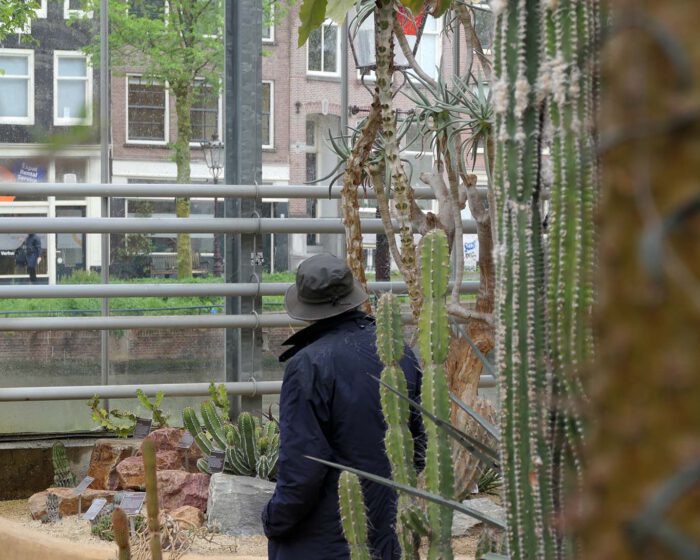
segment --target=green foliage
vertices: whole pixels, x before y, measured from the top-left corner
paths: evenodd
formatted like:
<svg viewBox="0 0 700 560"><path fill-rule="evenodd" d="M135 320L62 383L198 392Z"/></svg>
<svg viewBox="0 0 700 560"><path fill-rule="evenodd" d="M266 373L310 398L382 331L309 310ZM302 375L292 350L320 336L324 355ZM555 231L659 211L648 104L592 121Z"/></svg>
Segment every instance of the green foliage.
<svg viewBox="0 0 700 560"><path fill-rule="evenodd" d="M209 392L212 402L221 412L222 418L229 418L229 398L225 386L221 384L217 386L212 382L209 386Z"/></svg>
<svg viewBox="0 0 700 560"><path fill-rule="evenodd" d="M54 477L54 486L71 488L75 486L76 481L75 476L71 471L69 462L67 457L65 445L57 441L52 447L52 458Z"/></svg>
<svg viewBox="0 0 700 560"><path fill-rule="evenodd" d="M340 474L338 489L339 493L339 506L343 531L349 546L351 560L370 560L371 557L367 543L367 518L361 486L357 476L346 471Z"/></svg>
<svg viewBox="0 0 700 560"><path fill-rule="evenodd" d="M145 393L141 389L137 389L137 397L142 406L151 413L152 417L153 425L156 428L167 427L168 425L169 414L165 414L161 407L164 396L163 391L158 391L153 401L151 402Z"/></svg>
<svg viewBox="0 0 700 560"><path fill-rule="evenodd" d="M183 409L183 422L185 427L192 435L204 458L198 461L197 465L201 472L209 473L208 460L215 448L225 451L224 472L244 476L254 476L267 480L275 480L277 476L280 437L277 422L271 421L263 425L261 421L246 412L240 414L235 425L230 422L227 416L222 415L218 406L211 402L204 402L201 406L201 422L192 406Z"/></svg>
<svg viewBox="0 0 700 560"><path fill-rule="evenodd" d="M113 433L121 438L128 438L133 432L137 421L138 415L130 411L125 411L113 408L108 410L101 406L101 400L99 395L94 395L87 403L91 410L91 414L93 421L108 431ZM137 389L137 398L143 407L150 412L154 428L167 427L169 415L165 414L161 407L164 396L163 392L159 391L152 402L141 389Z"/></svg>
<svg viewBox="0 0 700 560"><path fill-rule="evenodd" d="M112 542L116 539L113 530L113 513L109 513L104 515L99 516L95 523L91 524L91 534L105 541ZM145 517L142 515L136 515L134 518L135 528L138 533L145 525Z"/></svg>
<svg viewBox="0 0 700 560"><path fill-rule="evenodd" d="M0 41L4 40L7 36L25 28L34 15L36 11L40 6L39 0L3 0L0 3Z"/></svg>
<svg viewBox="0 0 700 560"><path fill-rule="evenodd" d="M327 0L303 0L299 12L301 24L299 28L298 47L303 47L312 31L321 27L326 18L326 14Z"/></svg>

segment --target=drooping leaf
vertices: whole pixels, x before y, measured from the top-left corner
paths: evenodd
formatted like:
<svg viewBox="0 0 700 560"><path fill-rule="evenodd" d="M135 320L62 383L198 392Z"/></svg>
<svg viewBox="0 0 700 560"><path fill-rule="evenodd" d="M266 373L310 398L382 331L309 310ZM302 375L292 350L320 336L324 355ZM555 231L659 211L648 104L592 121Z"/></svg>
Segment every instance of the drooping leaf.
<svg viewBox="0 0 700 560"><path fill-rule="evenodd" d="M487 420L472 408L465 403L458 397L454 393L450 392L450 399L461 409L473 419L491 436L498 441L500 441L500 430L493 424Z"/></svg>
<svg viewBox="0 0 700 560"><path fill-rule="evenodd" d="M299 15L301 24L299 28L299 32L298 47L303 47L312 31L321 27L326 18L327 0L304 0L300 8Z"/></svg>
<svg viewBox="0 0 700 560"><path fill-rule="evenodd" d="M425 3L425 0L401 0L401 3L409 9L410 9L412 13L416 14L420 12L423 7Z"/></svg>
<svg viewBox="0 0 700 560"><path fill-rule="evenodd" d="M501 521L462 503L410 486L398 483L390 479L386 478L364 471L336 463L309 456L304 456L307 458L333 468L350 472L368 480L410 495L427 500L452 509L455 511L463 513L484 523L499 529L505 529L505 524Z"/></svg>
<svg viewBox="0 0 700 560"><path fill-rule="evenodd" d="M355 0L329 0L326 10L326 16L331 19L340 26L343 22L348 14L355 4Z"/></svg>

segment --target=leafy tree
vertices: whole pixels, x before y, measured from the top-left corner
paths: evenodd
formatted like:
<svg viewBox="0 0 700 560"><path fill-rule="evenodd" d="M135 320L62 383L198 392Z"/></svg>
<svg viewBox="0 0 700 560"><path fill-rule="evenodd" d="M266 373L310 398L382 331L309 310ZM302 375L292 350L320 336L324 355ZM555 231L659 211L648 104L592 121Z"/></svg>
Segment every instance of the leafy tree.
<svg viewBox="0 0 700 560"><path fill-rule="evenodd" d="M15 32L19 29L24 29L26 25L40 6L39 0L3 0L0 3L0 41L4 40L7 36Z"/></svg>
<svg viewBox="0 0 700 560"><path fill-rule="evenodd" d="M190 145L193 135L190 111L202 86L216 95L220 90L224 63L223 30L223 0L109 0L110 32L109 36L110 66L116 72L128 66L139 65L144 79L166 84L174 99L177 118L176 140L172 146L174 159L177 166L177 183L191 182ZM180 233L177 239L177 266L179 278L191 276L191 247L189 234ZM180 198L175 200L177 217L184 218L190 216L190 202L188 198ZM100 6L99 0L83 0L83 11L98 18ZM99 63L99 36L85 49L95 66Z"/></svg>

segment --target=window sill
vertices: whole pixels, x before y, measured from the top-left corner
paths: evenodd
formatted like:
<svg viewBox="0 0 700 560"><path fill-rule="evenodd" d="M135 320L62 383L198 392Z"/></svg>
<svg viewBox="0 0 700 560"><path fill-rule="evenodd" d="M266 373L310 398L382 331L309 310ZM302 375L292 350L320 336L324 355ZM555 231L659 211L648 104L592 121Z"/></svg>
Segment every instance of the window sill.
<svg viewBox="0 0 700 560"><path fill-rule="evenodd" d="M307 79L319 81L331 82L336 83L340 83L341 80L340 75L336 74L328 73L327 74L321 73L311 73L307 71L306 75Z"/></svg>
<svg viewBox="0 0 700 560"><path fill-rule="evenodd" d="M123 145L124 147L133 148L157 148L164 149L168 148L168 144L165 142L152 141L154 142L146 141L126 141Z"/></svg>

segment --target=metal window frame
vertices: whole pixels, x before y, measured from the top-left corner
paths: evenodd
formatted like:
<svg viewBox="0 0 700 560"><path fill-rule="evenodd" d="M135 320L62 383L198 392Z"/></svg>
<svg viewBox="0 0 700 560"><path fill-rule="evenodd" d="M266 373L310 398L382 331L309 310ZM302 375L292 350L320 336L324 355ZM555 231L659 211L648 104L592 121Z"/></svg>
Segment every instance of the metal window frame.
<svg viewBox="0 0 700 560"><path fill-rule="evenodd" d="M131 122L130 115L130 111L132 107L137 108L158 109L154 106L150 107L146 106L132 106L129 97L131 86L130 79L137 78L142 81L144 80L142 75L138 73L127 73L125 77L126 91L125 101L126 107L125 119L126 123L126 132L125 136L127 144L142 145L150 145L165 146L168 144L170 135L169 125L170 117L170 108L169 89L165 83L159 83L153 82L152 85L158 86L163 88L164 97L163 114L163 140L147 139L134 139L130 137L130 126Z"/></svg>

